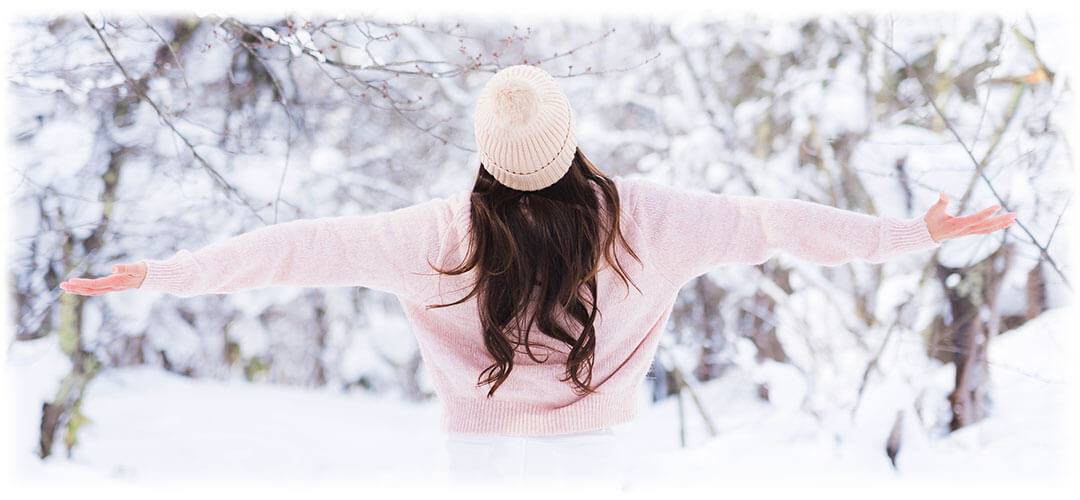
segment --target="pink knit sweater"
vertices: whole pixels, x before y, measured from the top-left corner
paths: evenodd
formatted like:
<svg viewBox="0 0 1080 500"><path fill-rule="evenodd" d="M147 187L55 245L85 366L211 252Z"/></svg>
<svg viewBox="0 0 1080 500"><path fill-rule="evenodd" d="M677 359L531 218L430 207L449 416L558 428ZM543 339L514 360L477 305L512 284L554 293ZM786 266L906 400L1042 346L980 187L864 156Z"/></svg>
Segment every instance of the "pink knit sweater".
<svg viewBox="0 0 1080 500"><path fill-rule="evenodd" d="M936 247L921 216L905 219L872 216L800 200L728 195L670 187L644 179L613 177L621 198L623 234L644 264L639 264L619 245L619 261L641 292L626 286L608 266L597 276L599 309L592 383L598 392L581 398L574 394L569 383L561 382L567 350L560 344L545 363L538 364L519 352L510 375L491 399L486 397L489 386L477 386L478 375L492 362L483 344L475 297L457 306L428 310L423 305L455 301L469 291L473 272L458 276L439 276L427 266L428 260L447 270L461 262L468 248L470 190L382 213L297 220L264 227L209 245L195 252L181 250L167 260L144 260L148 271L141 288L186 297L200 294L233 292L276 285L309 286L361 286L396 294L412 327L435 390L443 406L442 429L446 432L546 435L588 431L630 421L636 416L638 388L648 371L681 285L725 263L759 264L781 250L799 259L834 266L857 258L877 264L900 254ZM546 351L542 348L535 354L542 360ZM532 339L547 339L537 332Z"/></svg>

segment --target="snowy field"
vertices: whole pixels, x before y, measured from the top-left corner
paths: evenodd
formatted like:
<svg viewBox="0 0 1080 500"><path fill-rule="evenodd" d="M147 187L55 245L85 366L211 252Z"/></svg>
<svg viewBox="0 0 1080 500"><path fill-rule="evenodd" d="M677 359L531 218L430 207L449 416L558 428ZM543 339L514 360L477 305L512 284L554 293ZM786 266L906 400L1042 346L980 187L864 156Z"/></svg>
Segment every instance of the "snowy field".
<svg viewBox="0 0 1080 500"><path fill-rule="evenodd" d="M13 483L20 486L203 485L254 483L265 485L421 486L438 484L433 471L444 467L438 403L409 404L394 397L250 384L241 380L219 381L192 379L149 367L107 371L91 381L84 411L93 421L80 432L80 443L69 460L58 442L55 454L42 462L34 453L42 401L51 395L67 364L51 338L14 344L5 370L13 391ZM991 351L993 415L976 425L945 436L938 425L924 426L911 408L898 406L907 388L872 385L852 422L848 408L815 418L794 407L782 408L756 398L752 384L733 374L699 387L719 434L710 439L698 414L687 404L689 447L680 449L676 398L652 406L643 387L639 420L616 428L636 461L627 470L624 491L670 486L743 486L810 483L839 485L866 484L901 486L931 482L961 486L990 484L1043 486L1063 482L1072 470L1066 361L1071 310L1058 308L994 340ZM885 438L898 409L905 411L903 442L895 471L884 453ZM942 366L932 377L941 393L926 399L944 399L952 382L951 366Z"/></svg>

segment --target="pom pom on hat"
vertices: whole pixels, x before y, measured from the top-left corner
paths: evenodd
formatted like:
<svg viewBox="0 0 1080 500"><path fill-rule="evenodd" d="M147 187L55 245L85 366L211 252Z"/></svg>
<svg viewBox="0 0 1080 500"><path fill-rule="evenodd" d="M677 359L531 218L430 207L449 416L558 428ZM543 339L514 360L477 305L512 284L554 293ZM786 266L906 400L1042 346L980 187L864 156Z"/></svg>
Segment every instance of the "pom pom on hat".
<svg viewBox="0 0 1080 500"><path fill-rule="evenodd" d="M477 101L474 120L476 142L483 166L499 182L514 189L529 191L542 189L558 181L568 170L577 147L576 130L572 110L565 94L546 71L531 65L517 65L505 68L496 73L484 86Z"/></svg>
<svg viewBox="0 0 1080 500"><path fill-rule="evenodd" d="M494 105L493 110L499 120L508 125L521 126L537 115L540 104L538 95L530 88L518 82L510 82L498 88L494 98Z"/></svg>

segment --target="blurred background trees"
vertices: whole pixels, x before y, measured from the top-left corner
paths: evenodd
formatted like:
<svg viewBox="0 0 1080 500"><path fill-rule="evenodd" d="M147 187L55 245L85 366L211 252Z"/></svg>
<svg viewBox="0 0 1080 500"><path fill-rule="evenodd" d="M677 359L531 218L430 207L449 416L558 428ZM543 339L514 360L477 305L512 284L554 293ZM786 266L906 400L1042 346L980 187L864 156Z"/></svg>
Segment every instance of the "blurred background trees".
<svg viewBox="0 0 1080 500"><path fill-rule="evenodd" d="M996 203L1020 215L1016 227L988 236L949 241L935 251L879 264L814 265L780 254L762 265L720 268L684 286L649 380L655 399L688 396L683 418L710 418L700 403L700 384L727 377L754 385L761 398L818 416L840 407L856 418L863 396L893 382L907 386L880 436L895 441L904 412L929 432L953 430L977 421L988 413L987 350L995 337L1071 300L1059 228L1072 191L1060 104L1072 96L1061 66L1065 50L1043 42L1035 21L966 16L905 17L851 16L793 19L624 19L518 25L478 19L269 18L121 16L81 14L14 22L9 89L13 109L12 207L15 223L9 271L15 343L54 339L72 364L42 408L39 456L48 456L61 438L69 453L87 416L80 411L84 391L100 371L147 364L187 376L397 393L413 401L434 397L416 345L394 297L361 288L276 288L186 299L150 293L109 294L95 299L62 293L57 284L71 277L106 275L112 263L164 257L284 220L391 210L470 188L479 165L472 139L472 106L483 83L500 67L534 63L556 76L576 110L581 148L609 175L646 175L671 185L727 193L804 199L864 213L902 217L921 215L945 191L954 216ZM948 395L927 391L927 373L942 363L955 365L955 389Z"/></svg>

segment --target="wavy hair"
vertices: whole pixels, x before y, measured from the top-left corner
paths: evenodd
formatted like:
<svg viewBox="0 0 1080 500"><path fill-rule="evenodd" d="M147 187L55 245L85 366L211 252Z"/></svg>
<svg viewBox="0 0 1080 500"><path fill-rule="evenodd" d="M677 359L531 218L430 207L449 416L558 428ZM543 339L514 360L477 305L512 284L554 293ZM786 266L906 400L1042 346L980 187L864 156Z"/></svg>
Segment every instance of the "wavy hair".
<svg viewBox="0 0 1080 500"><path fill-rule="evenodd" d="M536 191L517 190L501 184L481 165L471 196L471 225L470 251L461 264L448 271L431 266L440 273L459 275L478 267L476 285L467 295L452 303L428 305L428 309L457 305L477 295L485 347L495 361L479 374L477 386L492 384L486 397L491 398L513 369L514 357L521 346L534 362L544 363L550 355L541 360L534 355L532 347L547 345L530 343L529 334L534 324L543 335L569 346L562 383L571 380L576 394L584 395L595 391L591 386L596 340L594 322L599 312L597 306L597 276L602 255L627 285L628 277L619 264L614 245L617 237L639 263L640 259L626 241L620 229L620 199L614 182L595 167L578 148L567 173L554 184ZM564 314L580 324L580 332L573 334L556 321L557 314ZM604 198L602 206L593 185L598 187ZM528 306L533 303L537 304L530 315Z"/></svg>

